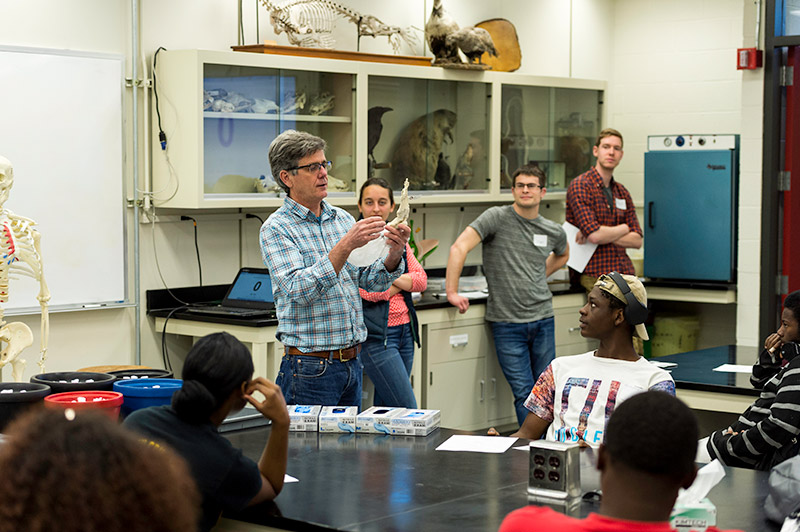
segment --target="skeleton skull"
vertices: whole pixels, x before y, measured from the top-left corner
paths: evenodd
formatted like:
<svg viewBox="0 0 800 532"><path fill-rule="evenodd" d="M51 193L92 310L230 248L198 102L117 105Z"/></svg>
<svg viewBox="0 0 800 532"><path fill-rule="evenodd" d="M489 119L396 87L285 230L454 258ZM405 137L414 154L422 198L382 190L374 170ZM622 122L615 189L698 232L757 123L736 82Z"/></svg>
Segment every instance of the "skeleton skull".
<svg viewBox="0 0 800 532"><path fill-rule="evenodd" d="M13 167L10 161L4 157L0 155L0 206L2 206L7 200L10 193L10 189L12 188L14 179L13 174Z"/></svg>

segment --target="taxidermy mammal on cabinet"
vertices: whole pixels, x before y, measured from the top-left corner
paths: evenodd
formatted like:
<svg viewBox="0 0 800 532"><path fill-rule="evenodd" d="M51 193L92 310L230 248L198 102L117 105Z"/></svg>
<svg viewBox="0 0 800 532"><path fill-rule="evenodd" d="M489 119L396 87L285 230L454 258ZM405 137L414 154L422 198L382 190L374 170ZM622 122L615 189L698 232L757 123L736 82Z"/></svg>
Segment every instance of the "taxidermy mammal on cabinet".
<svg viewBox="0 0 800 532"><path fill-rule="evenodd" d="M392 160L392 172L395 183L399 184L407 177L411 183L412 190L439 188L439 184L434 181L439 163L439 158L444 141L453 142L453 130L456 124L457 118L454 112L444 109L440 109L416 119L407 126L397 139Z"/></svg>

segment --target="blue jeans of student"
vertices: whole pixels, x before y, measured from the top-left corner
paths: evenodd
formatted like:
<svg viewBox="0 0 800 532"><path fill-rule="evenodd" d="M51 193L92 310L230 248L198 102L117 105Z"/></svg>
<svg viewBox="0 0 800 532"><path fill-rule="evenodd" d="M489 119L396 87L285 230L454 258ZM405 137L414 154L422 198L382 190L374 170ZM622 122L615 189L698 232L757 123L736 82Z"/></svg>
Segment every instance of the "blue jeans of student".
<svg viewBox="0 0 800 532"><path fill-rule="evenodd" d="M554 318L552 317L526 323L490 322L499 364L512 390L518 422L522 424L528 412L524 404L538 378L555 356Z"/></svg>
<svg viewBox="0 0 800 532"><path fill-rule="evenodd" d="M287 404L335 406L358 406L360 411L362 388L362 367L357 357L344 362L336 360L300 355L286 355L282 359L276 383L281 389Z"/></svg>
<svg viewBox="0 0 800 532"><path fill-rule="evenodd" d="M375 385L375 394L373 404L377 406L416 408L417 404L409 379L413 362L414 346L410 323L388 328L385 341L379 338L369 337L362 345L360 357L366 373Z"/></svg>

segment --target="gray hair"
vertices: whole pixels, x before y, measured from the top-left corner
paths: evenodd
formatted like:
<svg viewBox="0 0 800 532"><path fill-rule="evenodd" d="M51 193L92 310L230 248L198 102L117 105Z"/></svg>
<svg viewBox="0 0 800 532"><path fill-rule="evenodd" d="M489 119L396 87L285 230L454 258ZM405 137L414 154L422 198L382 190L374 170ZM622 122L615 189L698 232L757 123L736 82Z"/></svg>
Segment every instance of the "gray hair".
<svg viewBox="0 0 800 532"><path fill-rule="evenodd" d="M306 132L293 130L286 130L275 138L269 146L268 157L273 177L278 185L289 195L289 188L280 177L280 172L297 166L301 158L326 149L326 142L321 138Z"/></svg>

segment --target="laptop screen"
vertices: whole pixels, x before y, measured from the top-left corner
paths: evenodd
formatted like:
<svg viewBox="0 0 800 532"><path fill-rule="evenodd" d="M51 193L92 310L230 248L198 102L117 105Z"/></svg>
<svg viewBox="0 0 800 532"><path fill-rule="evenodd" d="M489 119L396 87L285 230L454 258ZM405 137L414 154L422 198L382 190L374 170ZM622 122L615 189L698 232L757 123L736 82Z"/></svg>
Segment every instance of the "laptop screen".
<svg viewBox="0 0 800 532"><path fill-rule="evenodd" d="M223 305L245 306L255 308L264 308L271 309L274 305L272 286L269 274L267 269L259 268L242 268L230 288L223 301Z"/></svg>

